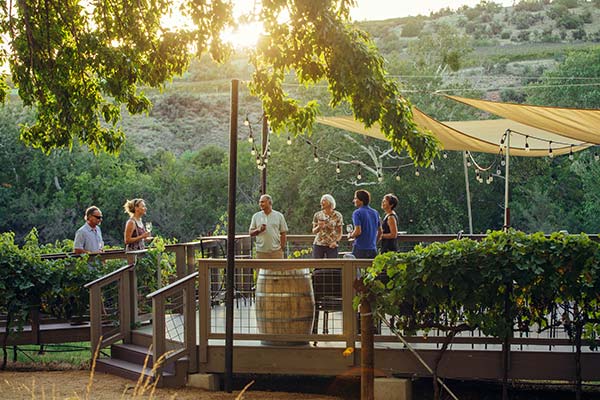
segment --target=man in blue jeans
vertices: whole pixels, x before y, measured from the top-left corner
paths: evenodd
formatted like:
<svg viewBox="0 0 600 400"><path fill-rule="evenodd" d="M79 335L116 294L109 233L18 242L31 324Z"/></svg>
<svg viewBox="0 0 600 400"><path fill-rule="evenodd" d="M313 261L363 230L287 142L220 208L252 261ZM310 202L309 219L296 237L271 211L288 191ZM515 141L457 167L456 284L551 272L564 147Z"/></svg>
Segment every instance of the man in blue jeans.
<svg viewBox="0 0 600 400"><path fill-rule="evenodd" d="M352 232L348 235L349 239L354 239L352 254L357 258L371 259L376 257L377 253L377 241L381 234L382 230L378 212L369 206L371 194L365 190L357 190L354 195L353 203L357 209L353 213L352 217L354 228Z"/></svg>

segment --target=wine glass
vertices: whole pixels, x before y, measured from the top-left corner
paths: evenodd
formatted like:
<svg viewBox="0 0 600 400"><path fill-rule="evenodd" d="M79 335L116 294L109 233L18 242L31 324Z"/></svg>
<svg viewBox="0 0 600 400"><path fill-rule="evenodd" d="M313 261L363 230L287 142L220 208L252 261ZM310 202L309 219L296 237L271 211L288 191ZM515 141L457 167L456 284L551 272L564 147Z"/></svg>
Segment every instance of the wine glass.
<svg viewBox="0 0 600 400"><path fill-rule="evenodd" d="M351 224L347 224L346 226L346 230L349 235L354 229L354 226Z"/></svg>
<svg viewBox="0 0 600 400"><path fill-rule="evenodd" d="M146 222L145 224L145 228L148 233L151 233L153 228L152 222Z"/></svg>

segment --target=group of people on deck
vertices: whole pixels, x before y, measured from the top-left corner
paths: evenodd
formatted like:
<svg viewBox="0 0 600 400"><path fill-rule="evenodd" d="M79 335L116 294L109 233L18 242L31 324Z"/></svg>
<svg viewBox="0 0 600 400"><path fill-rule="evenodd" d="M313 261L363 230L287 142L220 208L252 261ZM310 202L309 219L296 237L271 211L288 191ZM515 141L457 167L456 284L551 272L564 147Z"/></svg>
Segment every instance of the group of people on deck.
<svg viewBox="0 0 600 400"><path fill-rule="evenodd" d="M353 225L349 225L348 239L352 241L352 255L357 258L374 258L378 252L377 243L380 242L380 252L397 251L398 217L394 210L398 203L398 198L392 194L386 194L382 200L381 207L385 214L381 220L379 213L370 206L371 196L367 190L356 190L353 201L356 208L352 216ZM271 196L265 194L260 197L259 204L261 211L254 214L252 218L248 234L256 238L256 257L269 259L284 258L284 250L287 238L288 227L284 217L281 213L273 209L273 204ZM342 240L344 223L342 214L336 210L336 200L329 194L324 194L320 200L321 209L314 214L312 224L312 231L315 235L313 246L313 258L338 258L339 241Z"/></svg>
<svg viewBox="0 0 600 400"><path fill-rule="evenodd" d="M348 239L352 241L352 255L357 258L373 258L378 254L377 243L380 242L380 252L397 251L397 226L398 218L394 210L398 203L398 198L392 194L387 194L383 197L381 207L385 214L381 220L379 213L370 206L371 196L367 190L356 190L353 201L356 208L352 215L352 225L348 225ZM265 194L260 197L259 204L261 211L253 215L248 233L256 239L256 257L266 259L279 259L284 257L288 228L285 218L281 213L273 209L273 202L271 196ZM339 241L342 239L344 223L342 214L336 210L336 201L329 193L321 197L320 203L321 209L314 214L312 222L312 231L315 235L313 246L313 258L338 258ZM129 218L125 224L124 239L126 251L143 250L147 242L153 239L149 230L141 220L146 214L147 209L145 201L140 198L126 201L123 207ZM104 246L100 225L103 218L101 210L95 206L90 206L85 213L86 223L75 233L74 250L75 254L103 252Z"/></svg>

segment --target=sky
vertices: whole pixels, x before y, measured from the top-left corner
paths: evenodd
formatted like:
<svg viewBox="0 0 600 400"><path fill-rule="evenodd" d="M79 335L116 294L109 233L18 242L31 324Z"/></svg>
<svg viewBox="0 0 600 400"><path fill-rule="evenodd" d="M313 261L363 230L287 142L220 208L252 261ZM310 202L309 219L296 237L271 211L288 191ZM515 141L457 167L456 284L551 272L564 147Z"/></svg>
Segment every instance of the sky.
<svg viewBox="0 0 600 400"><path fill-rule="evenodd" d="M449 7L455 10L463 5L467 5L471 7L479 3L481 0L357 0L357 7L352 10L351 14L354 20L360 21L367 20L380 20L400 17L422 15L428 15L432 11L437 11L442 8ZM507 6L511 6L514 0L494 0L494 2Z"/></svg>

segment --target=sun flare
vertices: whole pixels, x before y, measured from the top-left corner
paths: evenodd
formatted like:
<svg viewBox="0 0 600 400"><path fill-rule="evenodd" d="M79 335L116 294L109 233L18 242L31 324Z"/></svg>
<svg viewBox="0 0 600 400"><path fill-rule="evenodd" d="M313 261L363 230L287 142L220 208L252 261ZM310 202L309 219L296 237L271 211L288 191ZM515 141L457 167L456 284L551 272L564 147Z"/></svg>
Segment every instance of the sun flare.
<svg viewBox="0 0 600 400"><path fill-rule="evenodd" d="M224 31L221 36L221 39L226 42L231 44L235 48L253 48L257 45L259 37L264 34L264 29L262 24L258 22L254 22L252 23L242 24L237 27L237 29Z"/></svg>

